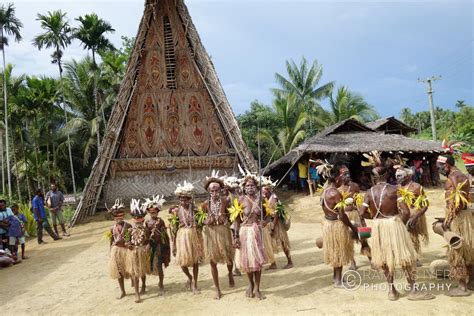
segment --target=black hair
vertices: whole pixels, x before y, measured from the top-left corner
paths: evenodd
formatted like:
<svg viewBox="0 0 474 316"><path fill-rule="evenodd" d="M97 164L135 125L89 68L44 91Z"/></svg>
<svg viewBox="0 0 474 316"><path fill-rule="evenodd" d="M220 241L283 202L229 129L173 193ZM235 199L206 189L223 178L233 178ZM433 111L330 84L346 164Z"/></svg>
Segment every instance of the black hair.
<svg viewBox="0 0 474 316"><path fill-rule="evenodd" d="M19 207L18 204L14 203L16 204L11 205L11 208L18 208Z"/></svg>
<svg viewBox="0 0 474 316"><path fill-rule="evenodd" d="M452 156L448 156L446 160L446 164L450 166L455 166L455 160Z"/></svg>
<svg viewBox="0 0 474 316"><path fill-rule="evenodd" d="M5 203L6 205L6 200L2 199L0 199L0 203Z"/></svg>
<svg viewBox="0 0 474 316"><path fill-rule="evenodd" d="M35 194L42 193L42 189L41 188L37 188L35 191Z"/></svg>

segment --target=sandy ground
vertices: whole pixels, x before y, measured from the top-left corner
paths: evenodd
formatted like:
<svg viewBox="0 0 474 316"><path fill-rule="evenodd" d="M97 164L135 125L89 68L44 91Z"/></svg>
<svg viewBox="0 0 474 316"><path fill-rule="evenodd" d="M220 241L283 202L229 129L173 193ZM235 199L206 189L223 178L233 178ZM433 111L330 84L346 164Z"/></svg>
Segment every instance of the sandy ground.
<svg viewBox="0 0 474 316"><path fill-rule="evenodd" d="M320 236L322 211L316 198L298 196L284 199L292 209L293 223L289 233L295 267L288 270L264 271L261 288L268 299L261 301L245 298L244 293L247 283L246 277L236 277L236 288L228 288L225 267L220 267L220 281L224 296L219 302L213 299L214 292L209 265L200 266L199 285L202 294L194 295L184 290L185 278L179 267L172 265L165 271L165 296L157 296L157 276L148 277L148 287L142 303L135 305L130 282L126 283L128 294L122 301L114 299L119 292L117 281L109 279L107 269L108 243L102 235L113 223L105 220L103 213L91 218L88 223L71 229L72 237L55 242L46 237L47 245L38 246L34 240L27 242L27 255L31 258L11 268L0 270L2 314L123 314L152 313L221 315L225 313L240 314L296 314L337 313L360 314L369 312L376 314L394 313L401 314L466 314L473 309L474 297L452 298L445 296L441 284L446 290L450 280L438 281L426 275L430 261L445 257L445 243L441 236L432 234L429 246L425 248L421 259L424 265L419 270L421 284L439 284L440 289L433 292L437 297L430 301L414 302L407 300L405 293L397 302L388 301L382 276L376 275L369 267L368 260L360 255L356 257L362 277L362 287L353 291L334 288L331 284L332 270L322 262L322 250L316 248L314 239ZM433 217L443 215L441 190L428 191L432 205L428 213L428 223L434 222ZM284 254L280 254L276 260L280 268L285 264ZM396 282L402 286L406 281L399 275Z"/></svg>

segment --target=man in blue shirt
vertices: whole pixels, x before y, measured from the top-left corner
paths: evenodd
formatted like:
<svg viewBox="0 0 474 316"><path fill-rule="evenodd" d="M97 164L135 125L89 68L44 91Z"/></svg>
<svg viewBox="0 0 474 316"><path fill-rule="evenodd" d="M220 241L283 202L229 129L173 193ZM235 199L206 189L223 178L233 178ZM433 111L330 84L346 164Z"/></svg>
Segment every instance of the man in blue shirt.
<svg viewBox="0 0 474 316"><path fill-rule="evenodd" d="M35 196L32 201L32 207L35 220L37 223L37 236L38 244L42 244L45 243L42 238L43 236L43 227L47 231L50 236L55 240L62 239L56 235L52 230L47 218L45 209L44 204L43 194L41 189L36 189Z"/></svg>

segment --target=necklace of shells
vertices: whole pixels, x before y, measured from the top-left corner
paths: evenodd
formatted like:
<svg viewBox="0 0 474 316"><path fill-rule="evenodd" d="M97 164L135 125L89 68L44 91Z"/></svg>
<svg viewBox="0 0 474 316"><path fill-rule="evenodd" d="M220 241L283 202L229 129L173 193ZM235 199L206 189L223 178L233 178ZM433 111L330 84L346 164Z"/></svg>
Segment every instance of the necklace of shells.
<svg viewBox="0 0 474 316"><path fill-rule="evenodd" d="M138 246L143 245L146 235L145 228L142 224L138 224L138 222L133 228L131 231L131 243L134 245Z"/></svg>
<svg viewBox="0 0 474 316"><path fill-rule="evenodd" d="M219 198L216 202L211 199L210 202L210 214L212 218L214 218L216 224L219 224L219 220L221 209L221 199Z"/></svg>
<svg viewBox="0 0 474 316"><path fill-rule="evenodd" d="M179 209L179 211L181 214L183 218L184 226L186 228L190 228L194 226L195 222L194 215L193 213L191 203L188 207L188 208L186 211L180 204Z"/></svg>

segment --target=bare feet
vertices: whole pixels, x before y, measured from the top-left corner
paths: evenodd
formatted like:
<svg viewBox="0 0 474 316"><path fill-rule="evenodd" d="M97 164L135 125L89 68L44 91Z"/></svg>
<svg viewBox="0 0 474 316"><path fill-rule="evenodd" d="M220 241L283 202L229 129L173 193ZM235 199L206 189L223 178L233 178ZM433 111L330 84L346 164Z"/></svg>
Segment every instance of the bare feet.
<svg viewBox="0 0 474 316"><path fill-rule="evenodd" d="M220 299L222 296L222 294L220 290L217 290L216 292L216 296L213 298L216 300L220 300Z"/></svg>
<svg viewBox="0 0 474 316"><path fill-rule="evenodd" d="M452 289L446 293L446 295L452 297L456 297L469 296L470 294L471 293L467 290L464 290L458 287Z"/></svg>
<svg viewBox="0 0 474 316"><path fill-rule="evenodd" d="M284 269L288 269L293 268L293 263L292 262L288 262L283 268Z"/></svg>
<svg viewBox="0 0 474 316"><path fill-rule="evenodd" d="M119 300L126 296L126 294L127 293L123 292L120 294L121 295L117 297L117 300Z"/></svg>
<svg viewBox="0 0 474 316"><path fill-rule="evenodd" d="M141 303L141 299L139 295L136 295L135 299L135 303Z"/></svg>
<svg viewBox="0 0 474 316"><path fill-rule="evenodd" d="M158 296L163 296L165 292L164 289L165 288L159 288L158 291Z"/></svg>
<svg viewBox="0 0 474 316"><path fill-rule="evenodd" d="M200 290L195 286L193 286L192 289L193 294L195 295L200 294Z"/></svg>
<svg viewBox="0 0 474 316"><path fill-rule="evenodd" d="M247 289L245 295L246 293L246 297L251 298L255 297L254 296L253 292L253 288L250 284L249 287Z"/></svg>
<svg viewBox="0 0 474 316"><path fill-rule="evenodd" d="M349 270L353 271L357 271L357 267L354 260L353 262L352 260L351 266L350 264Z"/></svg>
<svg viewBox="0 0 474 316"><path fill-rule="evenodd" d="M259 291L255 291L255 297L259 300L263 300L267 298Z"/></svg>
<svg viewBox="0 0 474 316"><path fill-rule="evenodd" d="M145 294L146 288L146 286L144 285L141 287L140 294Z"/></svg>
<svg viewBox="0 0 474 316"><path fill-rule="evenodd" d="M408 296L408 300L416 301L421 300L430 300L436 298L432 294L425 291L411 291Z"/></svg>
<svg viewBox="0 0 474 316"><path fill-rule="evenodd" d="M233 288L235 286L235 282L232 274L229 274L229 287Z"/></svg>
<svg viewBox="0 0 474 316"><path fill-rule="evenodd" d="M398 291L394 290L388 293L388 298L390 301L394 301L398 300L400 295Z"/></svg>
<svg viewBox="0 0 474 316"><path fill-rule="evenodd" d="M277 269L277 266L275 261L274 263L273 263L267 268L265 269L268 270L273 270Z"/></svg>
<svg viewBox="0 0 474 316"><path fill-rule="evenodd" d="M242 275L239 269L235 268L237 269L234 269L233 274L235 276L241 276Z"/></svg>
<svg viewBox="0 0 474 316"><path fill-rule="evenodd" d="M192 290L192 279L188 279L186 282L185 286L185 290L186 289L190 291Z"/></svg>

